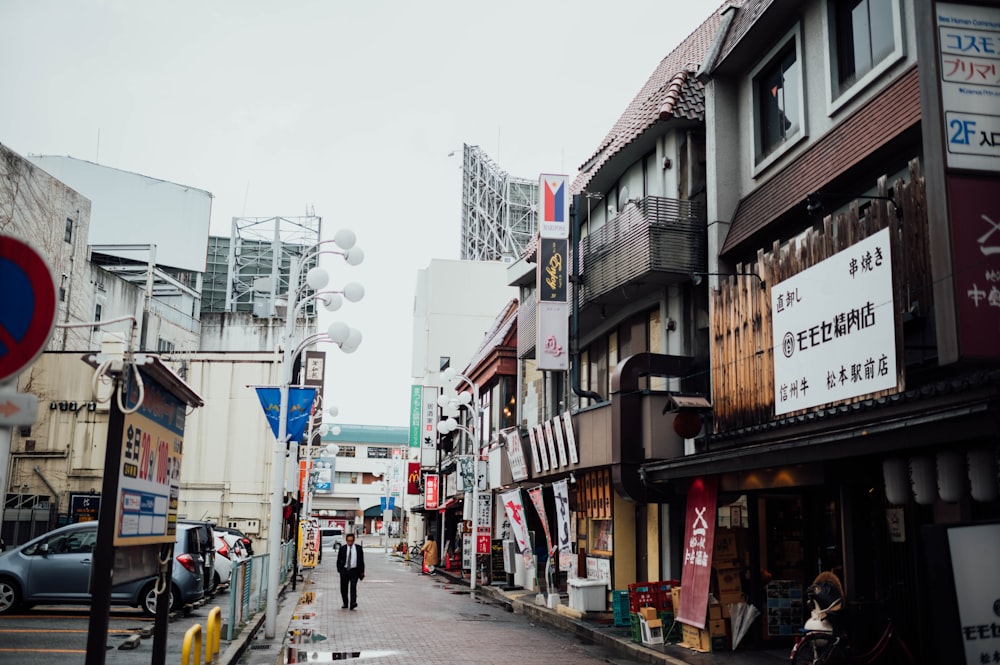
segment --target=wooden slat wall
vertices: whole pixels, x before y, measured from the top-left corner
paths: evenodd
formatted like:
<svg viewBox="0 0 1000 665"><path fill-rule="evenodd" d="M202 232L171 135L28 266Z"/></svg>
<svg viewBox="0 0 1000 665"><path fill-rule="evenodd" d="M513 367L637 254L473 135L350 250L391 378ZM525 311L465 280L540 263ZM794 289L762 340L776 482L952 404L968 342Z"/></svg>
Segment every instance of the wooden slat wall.
<svg viewBox="0 0 1000 665"><path fill-rule="evenodd" d="M888 226L892 229L893 284L896 306L897 388L843 402L848 403L898 391L904 388L904 367L902 319L904 311L919 315L931 312L931 286L924 182L917 159L910 161L908 181L898 180L893 185L894 200L902 207L903 219L898 221L892 202L882 199L873 200L865 219L859 218L859 206L868 203L868 199L853 202L848 212L824 218L822 231L813 229L802 239L783 248L777 239L769 252L760 250L755 264L737 266L736 272L754 272L764 279L767 288L762 289L755 277L731 276L710 294L711 346L714 419L716 433L763 423L774 418L774 401L771 287ZM888 195L887 177L883 176L877 183L879 197Z"/></svg>

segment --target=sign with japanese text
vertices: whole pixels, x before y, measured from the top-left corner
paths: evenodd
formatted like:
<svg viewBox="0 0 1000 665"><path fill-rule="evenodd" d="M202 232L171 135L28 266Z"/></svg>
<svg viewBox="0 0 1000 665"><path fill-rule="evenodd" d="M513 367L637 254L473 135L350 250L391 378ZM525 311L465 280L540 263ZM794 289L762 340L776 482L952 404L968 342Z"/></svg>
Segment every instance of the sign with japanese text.
<svg viewBox="0 0 1000 665"><path fill-rule="evenodd" d="M410 448L420 448L422 439L422 426L423 386L417 385L411 385L410 415L408 443Z"/></svg>
<svg viewBox="0 0 1000 665"><path fill-rule="evenodd" d="M717 497L717 477L711 476L704 478L698 478L693 481L688 493L685 521L684 556L682 567L681 584L683 591L676 617L678 621L704 630L706 621L715 529Z"/></svg>
<svg viewBox="0 0 1000 665"><path fill-rule="evenodd" d="M553 484L553 491L556 509L556 521L555 528L560 570L569 571L569 578L574 577L575 573L574 566L575 560L573 556L571 547L572 537L572 521L569 506L568 482L565 478Z"/></svg>
<svg viewBox="0 0 1000 665"><path fill-rule="evenodd" d="M436 510L439 506L439 476L436 474L426 474L424 486L425 487L424 504L426 510Z"/></svg>
<svg viewBox="0 0 1000 665"><path fill-rule="evenodd" d="M552 425L551 421L547 421L540 425L540 431L544 431L544 438L548 455L552 468L554 469L561 464L557 455L554 437L552 429Z"/></svg>
<svg viewBox="0 0 1000 665"><path fill-rule="evenodd" d="M1000 56L1000 8L937 2L935 15L937 21L941 97L947 152L947 165L951 167L1000 172Z"/></svg>
<svg viewBox="0 0 1000 665"><path fill-rule="evenodd" d="M1000 201L995 194L998 182L995 177L947 176L947 184L955 271L956 309L961 356L969 358L1000 358Z"/></svg>
<svg viewBox="0 0 1000 665"><path fill-rule="evenodd" d="M464 493L471 492L475 481L475 470L473 464L473 455L460 455L456 457L456 462L458 470L459 481L457 491Z"/></svg>
<svg viewBox="0 0 1000 665"><path fill-rule="evenodd" d="M538 302L537 307L537 328L536 349L537 367L541 370L550 370L565 371L569 368L568 359L569 340L568 327L569 306L567 302Z"/></svg>
<svg viewBox="0 0 1000 665"><path fill-rule="evenodd" d="M897 387L896 322L893 292L889 229L883 229L771 288L774 355L775 414L779 415Z"/></svg>
<svg viewBox="0 0 1000 665"><path fill-rule="evenodd" d="M477 496L478 514L476 516L476 550L477 554L489 554L491 550L492 530L492 493L479 493Z"/></svg>
<svg viewBox="0 0 1000 665"><path fill-rule="evenodd" d="M69 519L70 523L86 522L97 520L99 516L100 500L100 494L89 494L71 493L69 505Z"/></svg>
<svg viewBox="0 0 1000 665"><path fill-rule="evenodd" d="M562 415L567 442L570 462L573 464L578 464L579 460L577 447L571 414L569 410L565 410Z"/></svg>
<svg viewBox="0 0 1000 665"><path fill-rule="evenodd" d="M300 568L313 568L317 565L320 545L320 531L316 522L307 519L299 520L298 556Z"/></svg>
<svg viewBox="0 0 1000 665"><path fill-rule="evenodd" d="M122 448L119 475L119 493L116 508L114 546L123 546L173 542L175 537L186 409L186 405L147 374L139 370L142 375L143 389L140 402L139 386L131 372L126 383L125 410L139 406L134 412L124 414Z"/></svg>
<svg viewBox="0 0 1000 665"><path fill-rule="evenodd" d="M964 646L964 659L960 662L970 665L995 662L995 654L1000 653L1000 633L997 616L1000 606L996 592L1000 587L1000 572L995 565L990 563L1000 547L1000 524L993 523L948 528L948 538L961 631L961 641Z"/></svg>
<svg viewBox="0 0 1000 665"><path fill-rule="evenodd" d="M526 517L520 494L520 489L515 489L499 495L510 524L512 536L520 553L531 553L530 542L526 521Z"/></svg>
<svg viewBox="0 0 1000 665"><path fill-rule="evenodd" d="M565 239L569 237L569 208L570 198L568 177L564 175L550 174L541 174L539 178L538 197L538 227L542 238L558 238Z"/></svg>
<svg viewBox="0 0 1000 665"><path fill-rule="evenodd" d="M542 472L542 458L538 440L536 434L535 426L529 426L528 431L531 453L534 473L537 475ZM544 466L546 472L548 469L547 460Z"/></svg>
<svg viewBox="0 0 1000 665"><path fill-rule="evenodd" d="M527 490L530 497L541 522L546 541L547 552L553 552L552 540L547 517L544 504L543 493L543 489L541 485Z"/></svg>
<svg viewBox="0 0 1000 665"><path fill-rule="evenodd" d="M437 437L438 407L437 403L438 393L438 388L431 386L424 386L422 390L421 423L421 441L420 462L422 467L434 467L437 463Z"/></svg>
<svg viewBox="0 0 1000 665"><path fill-rule="evenodd" d="M551 420L553 432L555 436L557 450L559 454L560 466L566 466L570 462L568 454L562 426L563 421L561 417L557 416Z"/></svg>
<svg viewBox="0 0 1000 665"><path fill-rule="evenodd" d="M508 461L512 476L512 479L516 482L528 479L528 471L521 439L519 431L515 428L505 433L505 446L507 453Z"/></svg>

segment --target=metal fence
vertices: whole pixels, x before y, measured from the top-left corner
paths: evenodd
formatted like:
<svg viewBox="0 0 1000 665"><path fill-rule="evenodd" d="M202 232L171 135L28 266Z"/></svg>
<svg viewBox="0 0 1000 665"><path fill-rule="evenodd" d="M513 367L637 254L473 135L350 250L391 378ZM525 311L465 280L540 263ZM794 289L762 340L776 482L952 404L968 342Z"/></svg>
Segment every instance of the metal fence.
<svg viewBox="0 0 1000 665"><path fill-rule="evenodd" d="M293 539L282 544L281 550L280 573L280 582L282 585L287 582L296 562L296 543Z"/></svg>
<svg viewBox="0 0 1000 665"><path fill-rule="evenodd" d="M230 579L229 608L229 620L226 629L226 639L231 641L237 633L237 626L241 631L248 619L261 610L265 603L268 582L267 576L269 554L263 554L254 556L239 562L234 562Z"/></svg>

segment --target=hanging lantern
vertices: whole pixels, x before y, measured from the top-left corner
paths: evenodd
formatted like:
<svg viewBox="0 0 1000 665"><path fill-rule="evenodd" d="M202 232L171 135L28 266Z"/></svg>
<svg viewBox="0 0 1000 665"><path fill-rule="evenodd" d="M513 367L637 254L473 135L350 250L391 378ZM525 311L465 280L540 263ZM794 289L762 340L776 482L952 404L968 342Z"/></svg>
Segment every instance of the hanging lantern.
<svg viewBox="0 0 1000 665"><path fill-rule="evenodd" d="M888 458L883 461L883 472L886 497L889 502L896 505L904 505L911 495L911 491L906 460L899 458Z"/></svg>
<svg viewBox="0 0 1000 665"><path fill-rule="evenodd" d="M957 451L944 451L937 454L938 493L942 501L953 503L960 501L965 493L966 481L967 476L965 455Z"/></svg>
<svg viewBox="0 0 1000 665"><path fill-rule="evenodd" d="M915 501L921 505L932 505L935 501L937 496L936 473L934 459L928 456L910 458L910 479Z"/></svg>
<svg viewBox="0 0 1000 665"><path fill-rule="evenodd" d="M968 461L968 472L970 483L970 491L973 499L979 502L992 502L997 500L999 491L998 484L998 465L996 448L977 448L969 451L967 455Z"/></svg>

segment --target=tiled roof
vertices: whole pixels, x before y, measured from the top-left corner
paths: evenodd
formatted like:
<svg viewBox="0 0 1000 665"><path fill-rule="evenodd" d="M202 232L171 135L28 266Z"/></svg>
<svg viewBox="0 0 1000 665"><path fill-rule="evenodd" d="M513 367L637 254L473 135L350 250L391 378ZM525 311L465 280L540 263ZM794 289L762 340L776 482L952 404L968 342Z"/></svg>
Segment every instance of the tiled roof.
<svg viewBox="0 0 1000 665"><path fill-rule="evenodd" d="M758 19L770 6L775 0L744 0L736 12L725 39L721 47L716 61L721 62L735 47L743 38Z"/></svg>
<svg viewBox="0 0 1000 665"><path fill-rule="evenodd" d="M663 59L643 87L628 106L613 127L583 166L572 187L574 193L580 193L606 162L660 120L679 118L694 120L704 120L704 86L693 77L712 44L721 18L721 9L729 4L728 0L714 12L680 44Z"/></svg>

